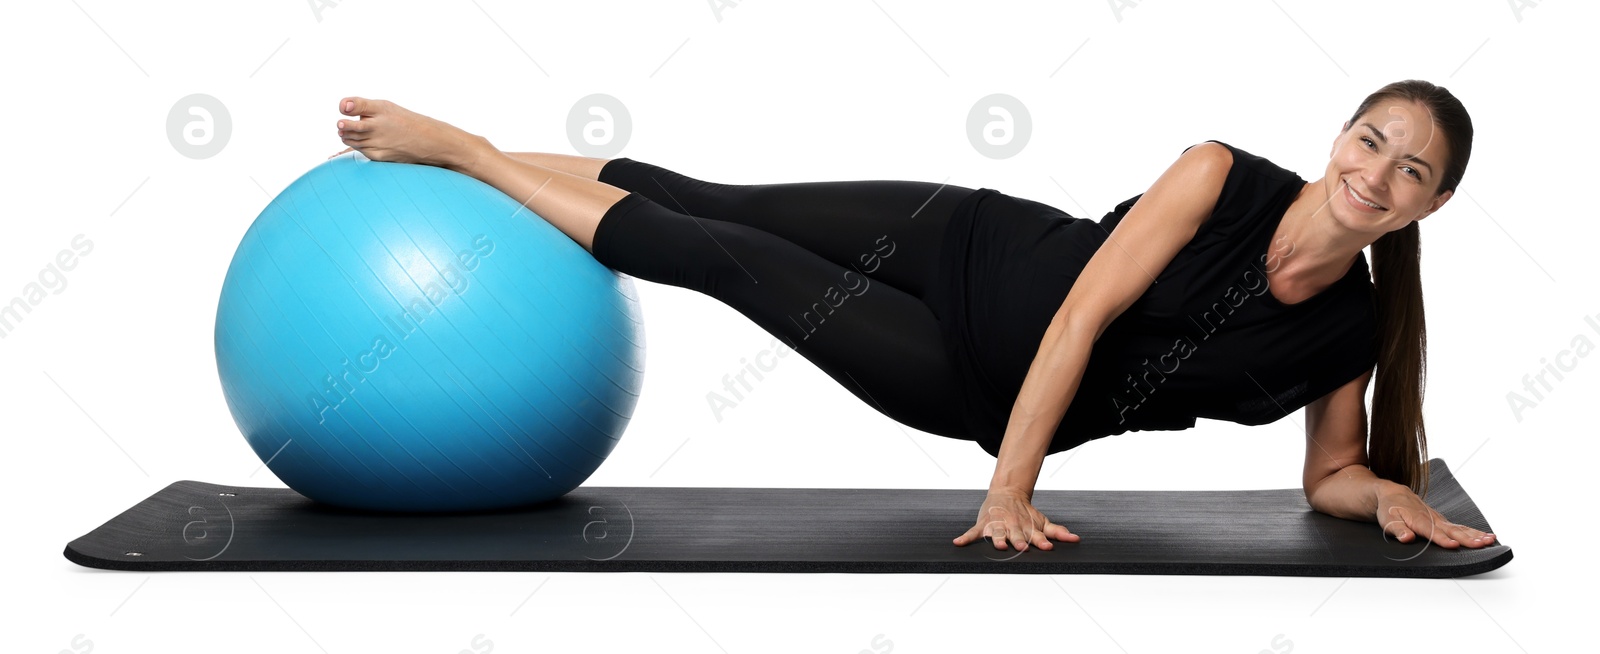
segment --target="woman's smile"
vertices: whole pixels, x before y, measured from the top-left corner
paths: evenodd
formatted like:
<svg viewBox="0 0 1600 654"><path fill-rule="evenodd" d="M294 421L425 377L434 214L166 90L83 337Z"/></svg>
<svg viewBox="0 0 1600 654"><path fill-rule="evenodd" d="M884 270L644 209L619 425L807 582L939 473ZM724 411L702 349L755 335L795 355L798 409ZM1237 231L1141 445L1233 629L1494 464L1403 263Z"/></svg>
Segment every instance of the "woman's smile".
<svg viewBox="0 0 1600 654"><path fill-rule="evenodd" d="M1346 189L1345 197L1350 205L1357 210L1367 213L1380 213L1386 210L1386 208L1360 195L1345 180L1344 185Z"/></svg>

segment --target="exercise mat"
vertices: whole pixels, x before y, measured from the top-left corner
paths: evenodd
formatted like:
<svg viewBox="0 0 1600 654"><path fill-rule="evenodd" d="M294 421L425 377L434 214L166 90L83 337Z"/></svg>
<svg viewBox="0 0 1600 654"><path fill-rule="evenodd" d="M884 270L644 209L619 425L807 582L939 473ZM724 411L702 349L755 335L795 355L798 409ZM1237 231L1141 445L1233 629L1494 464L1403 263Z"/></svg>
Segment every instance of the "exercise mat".
<svg viewBox="0 0 1600 654"><path fill-rule="evenodd" d="M985 539L959 548L950 541L974 524L984 490L656 487L580 487L556 500L520 509L461 514L376 514L318 504L288 489L240 487L179 480L66 546L65 558L86 567L135 571L446 571L751 572L1153 574L1352 576L1446 578L1478 574L1504 566L1513 556L1503 541L1480 549L1448 549L1420 540L1399 544L1375 523L1346 520L1311 511L1300 488L1226 491L1035 491L1034 506L1082 537L1080 543L1054 543L1054 550L998 550ZM1429 504L1455 522L1488 531L1489 524L1441 459L1432 459Z"/></svg>

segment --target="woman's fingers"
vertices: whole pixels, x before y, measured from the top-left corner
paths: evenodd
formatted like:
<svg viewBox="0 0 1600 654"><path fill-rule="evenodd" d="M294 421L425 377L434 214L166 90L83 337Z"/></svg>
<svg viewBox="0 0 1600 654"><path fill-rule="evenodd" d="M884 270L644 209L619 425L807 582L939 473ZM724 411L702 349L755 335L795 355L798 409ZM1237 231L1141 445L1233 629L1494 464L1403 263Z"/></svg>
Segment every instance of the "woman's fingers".
<svg viewBox="0 0 1600 654"><path fill-rule="evenodd" d="M1010 547L1014 547L1020 551L1024 549L1026 541L1015 514L1000 507L992 507L990 513L986 531L992 539L995 549L1004 550Z"/></svg>
<svg viewBox="0 0 1600 654"><path fill-rule="evenodd" d="M957 538L956 544L963 546L990 536L987 524L979 523Z"/></svg>
<svg viewBox="0 0 1600 654"><path fill-rule="evenodd" d="M1421 511L1412 511L1407 514L1417 519L1407 521L1417 533L1433 542L1441 547L1450 548L1455 548L1465 543L1464 538L1471 538L1466 534L1471 529L1450 522L1435 510L1427 508Z"/></svg>
<svg viewBox="0 0 1600 654"><path fill-rule="evenodd" d="M992 520L984 524L981 534L983 538L990 541L991 545L998 547L1002 532L1003 524L996 523Z"/></svg>
<svg viewBox="0 0 1600 654"><path fill-rule="evenodd" d="M1029 526L1023 523L1015 517L1008 517L1007 522L1009 540L1011 545L1018 551L1025 551L1029 545Z"/></svg>
<svg viewBox="0 0 1600 654"><path fill-rule="evenodd" d="M998 550L1003 550L1008 549L1008 542L1012 531L1010 527L1003 518L992 518L988 524L987 534L991 541L993 547Z"/></svg>
<svg viewBox="0 0 1600 654"><path fill-rule="evenodd" d="M1420 537L1431 541L1442 547L1451 548L1458 546L1458 542L1447 533L1446 527L1450 524L1430 508L1419 511L1409 511L1407 523Z"/></svg>
<svg viewBox="0 0 1600 654"><path fill-rule="evenodd" d="M1017 551L1024 551L1030 547L1036 531L1033 527L1032 518L1026 510L1008 512L1006 519L1010 543Z"/></svg>
<svg viewBox="0 0 1600 654"><path fill-rule="evenodd" d="M1052 523L1047 523L1044 532L1045 536L1058 541L1076 542L1079 538L1077 535L1073 534L1063 525Z"/></svg>
<svg viewBox="0 0 1600 654"><path fill-rule="evenodd" d="M981 517L983 521L982 532L983 536L991 540L992 546L996 549L1005 549L1005 542L1008 532L1004 519L1004 511L998 507L990 506Z"/></svg>
<svg viewBox="0 0 1600 654"><path fill-rule="evenodd" d="M1472 548L1488 546L1494 542L1493 534L1451 522L1441 514L1419 501L1415 502L1420 508L1397 506L1388 507L1382 530L1394 536L1398 542L1412 542L1419 537L1445 548L1467 547Z"/></svg>
<svg viewBox="0 0 1600 654"><path fill-rule="evenodd" d="M1493 543L1493 534L1459 524L1446 522L1442 515L1436 518L1446 525L1445 532L1462 545L1469 547L1482 547Z"/></svg>
<svg viewBox="0 0 1600 654"><path fill-rule="evenodd" d="M1382 527L1383 531L1390 534L1402 542L1406 542L1412 534L1411 529L1408 525L1407 512L1403 507L1390 507Z"/></svg>
<svg viewBox="0 0 1600 654"><path fill-rule="evenodd" d="M1443 516L1436 514L1435 519L1442 527L1436 531L1441 535L1437 540L1441 546L1448 547L1465 546L1471 548L1475 548L1487 546L1493 542L1493 535L1464 525L1447 522Z"/></svg>
<svg viewBox="0 0 1600 654"><path fill-rule="evenodd" d="M963 546L980 537L981 526L976 525L954 539L953 543L958 546Z"/></svg>
<svg viewBox="0 0 1600 654"><path fill-rule="evenodd" d="M1044 530L1035 530L1030 541L1033 546L1045 550L1053 549L1053 544L1051 543Z"/></svg>

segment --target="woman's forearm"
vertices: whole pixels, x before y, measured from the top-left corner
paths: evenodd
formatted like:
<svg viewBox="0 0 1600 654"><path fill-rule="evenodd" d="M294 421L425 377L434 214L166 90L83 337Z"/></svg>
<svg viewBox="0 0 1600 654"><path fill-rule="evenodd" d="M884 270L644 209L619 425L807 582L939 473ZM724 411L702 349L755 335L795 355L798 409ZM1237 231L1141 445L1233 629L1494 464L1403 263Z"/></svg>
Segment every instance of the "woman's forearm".
<svg viewBox="0 0 1600 654"><path fill-rule="evenodd" d="M1354 520L1375 521L1378 502L1381 494L1388 492L1409 491L1409 487L1378 477L1364 465L1352 464L1335 472L1313 486L1307 493L1307 501L1314 510L1332 516Z"/></svg>
<svg viewBox="0 0 1600 654"><path fill-rule="evenodd" d="M1041 341L1041 346L1031 364L1012 409L998 454L996 468L989 490L1006 489L1020 491L1031 497L1042 464L1054 435L1080 383L1098 333L1095 325L1068 317L1053 320Z"/></svg>

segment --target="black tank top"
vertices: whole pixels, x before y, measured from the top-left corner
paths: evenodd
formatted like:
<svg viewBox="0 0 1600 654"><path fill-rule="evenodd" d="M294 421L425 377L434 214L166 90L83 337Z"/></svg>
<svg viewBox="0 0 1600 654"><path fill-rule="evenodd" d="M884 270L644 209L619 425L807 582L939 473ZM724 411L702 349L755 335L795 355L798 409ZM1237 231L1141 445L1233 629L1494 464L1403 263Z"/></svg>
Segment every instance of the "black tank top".
<svg viewBox="0 0 1600 654"><path fill-rule="evenodd" d="M1376 306L1365 253L1360 254L1344 278L1307 300L1286 306L1269 292L1264 271L1272 234L1306 182L1293 172L1218 140L1231 151L1234 159L1214 211L1143 295L1109 325L1095 345L1078 389L1048 449L1057 453L1097 438L1133 431L1186 429L1200 417L1257 426L1279 420L1371 369L1376 363ZM968 426L983 449L996 456L1012 407L1048 325L1084 266L1142 194L1122 202L1098 221L1073 217L1050 206L983 187L968 196L952 215L941 253L939 314L948 352L965 380ZM1277 257L1293 258L1292 246L1280 242Z"/></svg>

